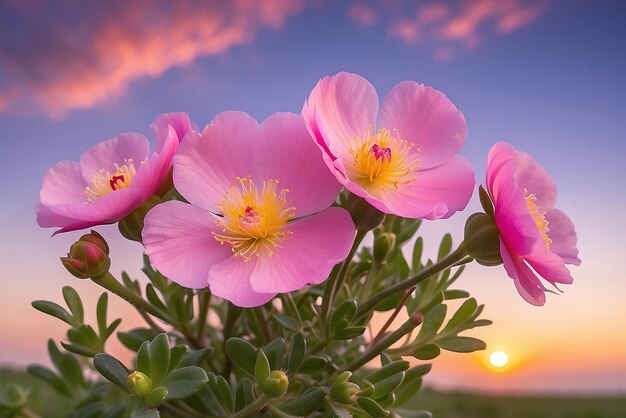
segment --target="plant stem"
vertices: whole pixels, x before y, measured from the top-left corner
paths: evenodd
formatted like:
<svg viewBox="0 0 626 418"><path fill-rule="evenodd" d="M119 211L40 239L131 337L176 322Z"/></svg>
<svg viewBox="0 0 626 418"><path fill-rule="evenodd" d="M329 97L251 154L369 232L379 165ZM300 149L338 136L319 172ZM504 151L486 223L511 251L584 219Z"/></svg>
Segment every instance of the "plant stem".
<svg viewBox="0 0 626 418"><path fill-rule="evenodd" d="M243 309L232 304L233 303L228 302L227 312L226 319L224 324L223 333L223 337L222 346L225 353L226 353L226 343L232 334L235 325L237 320L241 314ZM229 378L232 366L232 362L229 357L225 354L225 360L224 369L222 375L226 377L227 381Z"/></svg>
<svg viewBox="0 0 626 418"><path fill-rule="evenodd" d="M204 333L206 325L208 312L210 304L211 294L210 290L202 290L198 292L198 308L197 333L197 338L200 343L204 344L205 337Z"/></svg>
<svg viewBox="0 0 626 418"><path fill-rule="evenodd" d="M92 278L92 281L97 284L122 298L137 308L146 312L170 324L174 324L176 321L165 312L146 301L141 296L122 285L110 272L106 272L104 275Z"/></svg>
<svg viewBox="0 0 626 418"><path fill-rule="evenodd" d="M357 318L367 313L383 300L388 297L398 292L404 291L419 284L422 281L454 265L465 258L467 254L462 242L458 248L440 261L421 271L414 276L387 288L381 292L377 293L358 307L356 316Z"/></svg>
<svg viewBox="0 0 626 418"><path fill-rule="evenodd" d="M383 338L378 342L371 346L371 348L363 354L363 356L352 362L346 369L347 370L353 371L361 367L374 358L405 335L421 324L423 320L423 316L419 313L415 313L410 316L408 320L404 323L395 331Z"/></svg>
<svg viewBox="0 0 626 418"><path fill-rule="evenodd" d="M262 394L250 404L246 407L231 416L231 418L240 418L249 417L253 413L257 411L265 405L270 398L268 395Z"/></svg>
<svg viewBox="0 0 626 418"><path fill-rule="evenodd" d="M407 290L398 304L394 311L390 317L383 326L378 333L372 340L371 344L375 344L379 340L382 338L385 332L390 326L400 312L403 307L413 291L415 290L415 287L411 287L411 288Z"/></svg>
<svg viewBox="0 0 626 418"><path fill-rule="evenodd" d="M297 320L300 325L302 323L302 319L300 313L294 300L290 292L289 293L281 294L281 298L285 312L289 312L289 314Z"/></svg>
<svg viewBox="0 0 626 418"><path fill-rule="evenodd" d="M322 302L321 317L324 324L328 317L332 303L345 278L349 266L355 254L364 237L370 231L364 230L357 230L356 236L352 246L348 255L342 264L337 276L331 276L327 282L326 285Z"/></svg>

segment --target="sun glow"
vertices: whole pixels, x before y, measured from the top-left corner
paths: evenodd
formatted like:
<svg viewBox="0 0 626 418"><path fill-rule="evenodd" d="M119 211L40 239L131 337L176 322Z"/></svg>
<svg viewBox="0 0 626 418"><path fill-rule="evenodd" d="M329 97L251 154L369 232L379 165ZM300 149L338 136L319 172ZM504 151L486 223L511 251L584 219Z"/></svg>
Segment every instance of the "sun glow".
<svg viewBox="0 0 626 418"><path fill-rule="evenodd" d="M501 368L507 365L509 360L508 356L505 352L501 351L496 351L490 354L489 360L491 364L492 365L497 368Z"/></svg>

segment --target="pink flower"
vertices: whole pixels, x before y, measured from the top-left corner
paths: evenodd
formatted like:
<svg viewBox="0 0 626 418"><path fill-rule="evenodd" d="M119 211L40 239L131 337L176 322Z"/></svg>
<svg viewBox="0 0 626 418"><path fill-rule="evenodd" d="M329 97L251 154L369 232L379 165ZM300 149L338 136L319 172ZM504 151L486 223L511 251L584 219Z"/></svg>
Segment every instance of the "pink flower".
<svg viewBox="0 0 626 418"><path fill-rule="evenodd" d="M378 97L372 85L359 75L344 72L322 79L312 91L302 110L306 125L322 152L326 164L341 184L382 212L394 214L404 217L434 219L447 218L467 205L475 184L473 171L468 160L457 155L465 140L467 129L464 117L443 93L410 80L396 85L384 99L379 116L380 125L377 129Z"/></svg>
<svg viewBox="0 0 626 418"><path fill-rule="evenodd" d="M192 125L186 113L169 113L158 116L151 125L156 141L155 152L151 155L149 151L149 140L142 135L134 133L125 133L111 139L101 142L82 154L80 162L70 161L61 161L49 169L44 177L40 193L40 201L36 207L38 224L42 227L60 227L55 233L77 230L97 225L117 222L129 214L157 191L160 184L169 173L172 158L178 148L179 142Z"/></svg>
<svg viewBox="0 0 626 418"><path fill-rule="evenodd" d="M565 264L579 265L576 234L573 223L563 212L554 207L556 199L556 185L541 166L528 154L518 151L508 143L500 142L492 147L489 153L486 178L488 191L494 203L495 221L500 237L500 251L506 271L513 280L520 295L528 302L534 305L543 305L546 299L545 292L550 290L545 288L537 276L537 274L552 284L561 283L570 284L573 280Z"/></svg>
<svg viewBox="0 0 626 418"><path fill-rule="evenodd" d="M191 204L175 201L159 204L147 214L142 235L146 253L161 272L182 286L193 288L209 287L214 294L242 307L259 306L272 299L275 294L299 290L308 283L319 284L325 280L333 266L347 256L355 236L355 228L348 212L341 208L331 207L341 188L325 166L299 115L284 113L275 114L261 124L244 112L225 112L220 114L200 133L194 132L187 135L174 159L174 183L177 189Z"/></svg>

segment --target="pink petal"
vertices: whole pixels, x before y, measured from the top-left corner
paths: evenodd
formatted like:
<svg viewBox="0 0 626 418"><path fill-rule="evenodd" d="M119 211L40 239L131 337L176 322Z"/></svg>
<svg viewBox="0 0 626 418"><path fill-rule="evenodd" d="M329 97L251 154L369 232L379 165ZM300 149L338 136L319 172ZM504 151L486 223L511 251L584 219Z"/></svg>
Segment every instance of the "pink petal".
<svg viewBox="0 0 626 418"><path fill-rule="evenodd" d="M502 181L508 181L512 177L515 170L515 161L517 157L517 150L512 146L505 142L498 142L491 147L488 154L486 174L486 185L488 190L494 201L497 200L497 194L499 187L497 182ZM500 172L504 169L504 172Z"/></svg>
<svg viewBox="0 0 626 418"><path fill-rule="evenodd" d="M364 78L356 74L342 72L337 75L320 80L311 93L303 109L304 120L309 124L309 131L316 137L318 133L323 143L320 147L329 151L333 158L341 158L351 160L350 145L355 136L362 137L369 130L374 134L378 104L378 98L374 87Z"/></svg>
<svg viewBox="0 0 626 418"><path fill-rule="evenodd" d="M524 255L530 254L538 241L544 242L540 237L536 224L529 212L524 192L518 188L517 184L512 176L504 176L494 190L498 198L494 201L495 211L494 218L499 231L500 238L510 250L517 254Z"/></svg>
<svg viewBox="0 0 626 418"><path fill-rule="evenodd" d="M188 114L183 112L172 112L162 114L155 118L151 124L150 129L155 139L155 151L160 152L165 142L169 132L168 126L170 126L174 129L176 137L179 143L190 129L198 131L198 127L190 119Z"/></svg>
<svg viewBox="0 0 626 418"><path fill-rule="evenodd" d="M256 261L256 266L250 278L253 290L259 292L283 293L301 289L308 284L318 284L326 280L333 266L347 257L356 233L354 225L348 212L340 208L329 208L319 213L288 224L288 228L292 233L281 244L282 248L277 248L273 255L262 254Z"/></svg>
<svg viewBox="0 0 626 418"><path fill-rule="evenodd" d="M545 293L546 290L537 277L524 262L521 257L510 254L505 245L501 242L500 250L504 266L508 274L514 281L516 287L520 295L529 303L536 306L540 306L544 305L546 300Z"/></svg>
<svg viewBox="0 0 626 418"><path fill-rule="evenodd" d="M180 144L178 152L173 160L174 168L173 179L177 190L191 203L216 213L219 211L217 202L223 199L230 187L237 184L237 177L247 177L253 174L253 149L259 146L260 130L257 121L245 112L221 112L201 134L190 130L184 141Z"/></svg>
<svg viewBox="0 0 626 418"><path fill-rule="evenodd" d="M91 221L78 220L62 216L54 212L48 207L41 204L37 204L36 207L37 222L39 226L44 228L53 227L63 227L52 234L54 235L64 232L72 231L86 228L98 224Z"/></svg>
<svg viewBox="0 0 626 418"><path fill-rule="evenodd" d="M447 218L456 212L464 209L469 201L475 185L473 170L470 163L465 157L455 156L445 164L428 170L420 170L415 173L416 180L411 183L402 185L396 190L385 191L378 195L364 198L372 205L387 213L392 213L403 217L414 218L437 219Z"/></svg>
<svg viewBox="0 0 626 418"><path fill-rule="evenodd" d="M260 306L271 300L275 295L275 293L258 293L252 287L250 281L250 277L255 267L256 260L253 258L247 261L241 257L232 256L224 261L211 267L208 278L210 289L213 294L229 301L235 305L243 308Z"/></svg>
<svg viewBox="0 0 626 418"><path fill-rule="evenodd" d="M557 255L547 249L545 243L542 239L537 245L542 245L542 250L539 255L537 250L535 254L523 257L536 272L540 276L552 284L556 283L571 284L573 279L569 271L565 266L562 259Z"/></svg>
<svg viewBox="0 0 626 418"><path fill-rule="evenodd" d="M262 140L259 145L254 148L254 164L256 177L260 180L279 179L279 188L285 188L289 190L287 196L291 205L296 206L296 216L298 217L317 212L329 207L336 199L342 187L328 169L323 159L320 151L311 138L300 115L289 113L276 113L261 124Z"/></svg>
<svg viewBox="0 0 626 418"><path fill-rule="evenodd" d="M515 175L519 187L526 189L528 194L535 194L537 200L537 204L544 210L549 210L553 208L556 201L556 186L553 180L541 166L528 154L524 152L518 152L517 161L517 169Z"/></svg>
<svg viewBox="0 0 626 418"><path fill-rule="evenodd" d="M123 165L126 160L132 159L136 169L149 155L149 141L142 135L134 133L125 133L113 138L99 143L84 153L80 158L80 162L82 175L87 183L91 183L96 172L100 170L113 173L116 171L115 164Z"/></svg>
<svg viewBox="0 0 626 418"><path fill-rule="evenodd" d="M61 161L49 169L44 176L42 186L40 192L40 202L44 205L51 205L73 203L84 203L87 199L85 192L87 185L81 174L80 163L72 161Z"/></svg>
<svg viewBox="0 0 626 418"><path fill-rule="evenodd" d="M144 202L144 195L142 191L136 189L128 188L111 192L89 203L84 202L61 204L50 206L51 211L62 217L76 220L76 223L82 222L90 226L117 222L138 207ZM67 226L65 225L56 225L59 226Z"/></svg>
<svg viewBox="0 0 626 418"><path fill-rule="evenodd" d="M400 138L412 142L420 149L421 167L425 169L436 167L443 164L452 158L461 149L467 134L467 127L464 116L442 92L427 86L411 81L406 81L396 85L385 98L382 104L380 115L380 126L392 132L397 131Z"/></svg>
<svg viewBox="0 0 626 418"><path fill-rule="evenodd" d="M158 205L148 212L145 218L142 236L145 252L150 258L151 263L162 273L180 285L191 288L203 288L208 286L208 272L212 265L222 262L233 253L229 246L221 245L214 237L212 232L216 230L216 220L214 216L205 210L177 201L169 201Z"/></svg>
<svg viewBox="0 0 626 418"><path fill-rule="evenodd" d="M552 209L545 214L546 219L549 223L550 230L548 234L552 241L550 250L559 256L565 263L569 264L580 265L581 261L578 256L577 239L575 228L571 220L559 209Z"/></svg>
<svg viewBox="0 0 626 418"><path fill-rule="evenodd" d="M171 162L179 144L179 139L173 127L169 125L167 135L160 151L152 155L147 162L138 167L137 171L131 182L131 187L142 190L146 199L155 193L168 173L171 166Z"/></svg>

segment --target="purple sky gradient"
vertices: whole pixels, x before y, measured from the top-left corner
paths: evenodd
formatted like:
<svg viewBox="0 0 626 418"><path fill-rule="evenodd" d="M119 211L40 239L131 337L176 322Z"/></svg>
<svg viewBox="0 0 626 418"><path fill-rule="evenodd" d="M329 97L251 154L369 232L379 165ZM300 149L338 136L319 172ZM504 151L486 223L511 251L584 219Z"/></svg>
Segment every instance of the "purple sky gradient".
<svg viewBox="0 0 626 418"><path fill-rule="evenodd" d="M485 354L445 356L436 364L429 382L445 388L462 387L506 391L626 392L626 304L625 209L626 205L626 55L624 51L626 3L618 0L426 2L430 9L405 1L355 2L286 2L269 0L258 2L211 3L202 7L191 2L138 3L130 10L116 0L99 9L49 8L42 2L8 2L0 6L0 178L3 239L0 250L0 363L23 365L33 361L45 362L45 344L48 337L63 338L64 329L59 322L30 308L31 299L61 300L61 286L71 284L93 302L100 292L88 283L67 276L57 259L81 233L77 232L50 238L51 231L36 227L34 209L44 171L59 160L74 159L95 143L127 130L148 134L148 123L161 112L184 110L202 127L222 110L245 110L260 120L279 110L297 112L319 78L344 70L360 73L373 83L381 96L400 80L415 80L444 91L464 114L470 131L462 153L472 160L479 184L483 179L487 151L493 143L503 139L534 156L554 178L559 188L557 206L567 212L577 226L582 266L572 269L575 281L561 296L549 295L546 307L535 308L522 301L502 268L471 267L459 283L487 306L485 314L495 325L476 332L492 347L510 351L513 365L507 373L494 373L484 366ZM139 277L141 246L116 239L114 226L101 229L112 242L113 272L127 270ZM431 256L447 229L459 243L465 218L479 207L475 195L467 211L447 221L425 222L423 230ZM122 328L131 328L139 320L125 319ZM116 304L120 316L124 316L123 303Z"/></svg>

